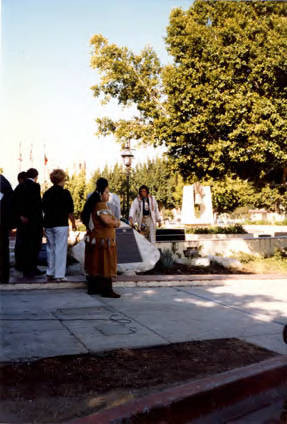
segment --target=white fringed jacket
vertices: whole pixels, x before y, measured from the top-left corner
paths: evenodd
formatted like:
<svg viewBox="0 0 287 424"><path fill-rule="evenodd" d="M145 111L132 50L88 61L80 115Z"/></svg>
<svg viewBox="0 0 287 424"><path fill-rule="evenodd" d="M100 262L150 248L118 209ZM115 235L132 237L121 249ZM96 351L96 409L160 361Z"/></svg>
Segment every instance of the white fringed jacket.
<svg viewBox="0 0 287 424"><path fill-rule="evenodd" d="M129 216L133 219L134 223L136 223L140 226L141 226L143 215L143 202L140 196L138 196L138 197L134 199L131 205ZM153 196L149 195L148 196L150 210L150 214L154 225L155 227L156 223L161 221L161 217L158 209L158 205L156 200Z"/></svg>

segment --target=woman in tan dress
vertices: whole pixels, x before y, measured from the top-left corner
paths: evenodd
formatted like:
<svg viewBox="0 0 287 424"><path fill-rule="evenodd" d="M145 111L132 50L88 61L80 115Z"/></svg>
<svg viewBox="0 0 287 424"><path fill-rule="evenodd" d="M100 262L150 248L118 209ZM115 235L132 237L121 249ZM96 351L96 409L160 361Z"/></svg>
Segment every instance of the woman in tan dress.
<svg viewBox="0 0 287 424"><path fill-rule="evenodd" d="M109 194L108 180L102 178L98 178L96 186L96 190L88 199L81 215L82 222L86 225L87 229L85 240L85 268L87 276L88 286L88 294L100 294L104 297L117 298L121 296L114 292L112 286L112 278L117 277L117 256L115 234L115 228L120 227L120 221L114 217L107 205Z"/></svg>

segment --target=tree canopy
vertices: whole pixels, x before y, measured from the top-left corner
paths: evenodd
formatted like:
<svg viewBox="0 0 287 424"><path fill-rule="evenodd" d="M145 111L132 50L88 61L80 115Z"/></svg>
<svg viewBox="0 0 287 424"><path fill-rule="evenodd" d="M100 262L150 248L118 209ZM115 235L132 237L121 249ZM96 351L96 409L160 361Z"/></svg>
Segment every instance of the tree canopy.
<svg viewBox="0 0 287 424"><path fill-rule="evenodd" d="M246 179L259 186L271 181L281 182L283 170L287 162L287 5L282 2L267 2L257 1L241 2L196 0L188 10L174 9L171 13L165 42L173 63L163 66L151 46L147 47L139 54L111 43L100 34L94 36L91 41L93 48L91 64L100 74L100 83L92 87L95 96L101 96L105 102L115 98L121 106L136 106L137 112L133 118L115 120L110 117L98 119L98 133L102 135L113 134L121 143L130 138L155 145L165 144L175 167L184 178L223 180L227 174L231 178Z"/></svg>

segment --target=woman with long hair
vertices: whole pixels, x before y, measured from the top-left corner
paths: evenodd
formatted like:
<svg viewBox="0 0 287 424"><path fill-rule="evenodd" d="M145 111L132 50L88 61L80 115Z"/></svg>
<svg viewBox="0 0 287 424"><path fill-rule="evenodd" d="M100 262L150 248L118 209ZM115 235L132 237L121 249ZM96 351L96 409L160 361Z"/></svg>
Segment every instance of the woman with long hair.
<svg viewBox="0 0 287 424"><path fill-rule="evenodd" d="M96 189L87 200L81 215L82 221L87 228L87 232L85 238L85 270L87 275L88 287L88 294L100 294L104 297L117 298L121 296L114 292L112 286L112 278L116 277L117 273L117 256L115 234L115 228L120 227L120 221L114 217L111 211L107 206L107 202L109 198L109 192L108 181L104 178L98 178L96 185Z"/></svg>

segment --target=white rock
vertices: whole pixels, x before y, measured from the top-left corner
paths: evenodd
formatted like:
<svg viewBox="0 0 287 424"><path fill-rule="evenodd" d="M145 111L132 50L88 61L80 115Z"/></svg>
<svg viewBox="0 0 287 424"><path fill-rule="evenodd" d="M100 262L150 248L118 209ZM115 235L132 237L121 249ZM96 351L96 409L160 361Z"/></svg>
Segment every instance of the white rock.
<svg viewBox="0 0 287 424"><path fill-rule="evenodd" d="M242 265L241 262L236 259L218 256L209 255L208 257L210 260L211 261L219 264L226 268L231 268L242 269Z"/></svg>
<svg viewBox="0 0 287 424"><path fill-rule="evenodd" d="M135 276L136 274L136 272L132 270L128 270L124 272L123 271L122 275L127 276Z"/></svg>
<svg viewBox="0 0 287 424"><path fill-rule="evenodd" d="M210 266L210 259L207 257L199 257L195 258L192 258L191 261L191 265L195 266L199 266L206 267Z"/></svg>
<svg viewBox="0 0 287 424"><path fill-rule="evenodd" d="M119 273L123 273L126 275L135 275L136 272L144 272L153 269L156 264L160 258L160 253L158 249L152 244L143 236L133 229L135 237L140 253L142 257L142 262L130 263L118 264L117 268ZM83 239L78 243L70 248L70 252L71 256L75 258L82 266L82 272L84 275L84 261L85 243ZM127 224L121 223L121 227L127 227Z"/></svg>
<svg viewBox="0 0 287 424"><path fill-rule="evenodd" d="M118 272L123 273L132 271L137 272L144 272L153 269L156 264L160 258L160 254L159 250L142 235L133 229L135 237L140 253L142 257L142 262L118 264ZM121 227L127 227L127 224L121 223Z"/></svg>
<svg viewBox="0 0 287 424"><path fill-rule="evenodd" d="M210 259L207 257L199 257L195 258L176 258L175 261L176 264L187 265L197 266L208 267L210 264Z"/></svg>

